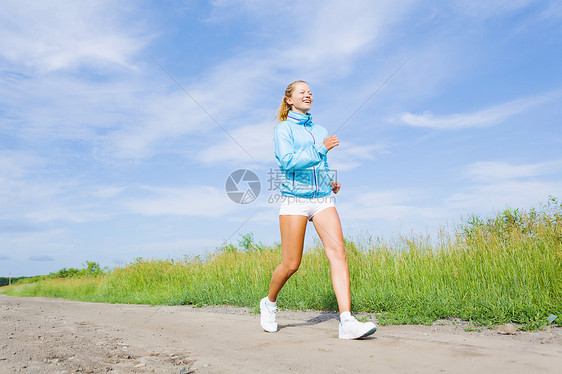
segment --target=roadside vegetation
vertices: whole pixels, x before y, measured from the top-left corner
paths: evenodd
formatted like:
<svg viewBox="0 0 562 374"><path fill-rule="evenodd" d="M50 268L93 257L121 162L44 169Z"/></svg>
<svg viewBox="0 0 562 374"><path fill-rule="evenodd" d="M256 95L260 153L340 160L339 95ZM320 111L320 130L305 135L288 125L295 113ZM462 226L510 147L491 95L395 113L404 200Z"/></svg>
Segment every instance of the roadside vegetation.
<svg viewBox="0 0 562 374"><path fill-rule="evenodd" d="M530 211L507 209L491 218L472 216L462 222L453 233L442 233L438 239L425 236L400 237L390 241L370 238L358 240L347 239L345 243L352 280L352 306L354 311L376 313L379 324L428 324L440 318L457 318L483 325L515 323L522 329L535 329L543 327L557 315L556 323L562 323L562 204L552 197L547 204ZM255 242L252 234L242 235L238 245L230 244L205 257L201 256L179 260L139 259L123 267L102 270L97 263L87 262L84 269L64 269L46 276L23 279L10 286L0 288L0 293L17 296L44 296L96 302L183 305L219 305L224 304L254 307L267 292L271 274L281 259L280 244L266 245ZM329 265L320 243L305 252L300 269L288 282L279 297L279 304L288 309L338 310L331 286Z"/></svg>

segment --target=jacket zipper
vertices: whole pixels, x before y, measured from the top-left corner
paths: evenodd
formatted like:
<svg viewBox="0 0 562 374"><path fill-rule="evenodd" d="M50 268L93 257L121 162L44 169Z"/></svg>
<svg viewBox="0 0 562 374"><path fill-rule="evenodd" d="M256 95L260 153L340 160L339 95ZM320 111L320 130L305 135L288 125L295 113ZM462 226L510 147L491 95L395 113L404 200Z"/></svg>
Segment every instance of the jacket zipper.
<svg viewBox="0 0 562 374"><path fill-rule="evenodd" d="M313 193L312 198L314 198L316 193L318 192L317 178L316 177L315 167L313 165L313 173L314 177L315 189ZM311 135L313 139L313 143L315 146L315 138L312 132L307 129L305 124L305 130L308 131Z"/></svg>

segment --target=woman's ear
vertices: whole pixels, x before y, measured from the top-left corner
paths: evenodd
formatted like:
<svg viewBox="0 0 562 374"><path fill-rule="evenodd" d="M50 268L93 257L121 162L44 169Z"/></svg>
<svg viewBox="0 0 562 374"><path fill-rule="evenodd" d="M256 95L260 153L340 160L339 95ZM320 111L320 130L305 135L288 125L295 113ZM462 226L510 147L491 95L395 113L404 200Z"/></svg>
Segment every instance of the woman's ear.
<svg viewBox="0 0 562 374"><path fill-rule="evenodd" d="M293 105L293 102L291 98L287 98L285 99L286 103L290 106Z"/></svg>

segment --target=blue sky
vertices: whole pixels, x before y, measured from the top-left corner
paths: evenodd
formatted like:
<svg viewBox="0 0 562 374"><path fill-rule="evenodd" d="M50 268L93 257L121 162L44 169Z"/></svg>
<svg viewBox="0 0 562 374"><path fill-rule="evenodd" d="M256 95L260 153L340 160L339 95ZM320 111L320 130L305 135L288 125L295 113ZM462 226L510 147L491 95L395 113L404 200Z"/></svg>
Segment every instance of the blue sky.
<svg viewBox="0 0 562 374"><path fill-rule="evenodd" d="M314 95L313 120L339 136L341 145L328 154L330 163L343 187L336 201L346 236L396 238L400 235L435 233L441 226L450 229L468 214L491 215L509 206L528 210L552 196L562 197L562 3L555 1L323 1L289 2L248 0L186 1L99 1L61 1L39 2L3 1L0 21L0 276L45 274L66 267L80 267L87 259L111 267L128 263L136 258L178 258L211 252L227 240L235 244L243 233L252 232L257 240L269 244L279 240L277 207L267 201L279 191L268 191L268 171L277 168L273 153L274 116L287 83L297 79L309 81ZM246 205L234 204L225 193L225 181L232 171L243 168L253 169L263 183L258 200ZM409 57L408 62L366 103L367 98ZM313 243L316 237L310 224L306 243Z"/></svg>

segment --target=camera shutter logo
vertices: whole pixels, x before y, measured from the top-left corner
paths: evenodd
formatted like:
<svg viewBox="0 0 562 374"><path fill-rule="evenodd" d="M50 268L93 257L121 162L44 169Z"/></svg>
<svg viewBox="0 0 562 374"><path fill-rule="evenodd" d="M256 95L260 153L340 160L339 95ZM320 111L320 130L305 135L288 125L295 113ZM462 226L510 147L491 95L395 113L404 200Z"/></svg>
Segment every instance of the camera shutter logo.
<svg viewBox="0 0 562 374"><path fill-rule="evenodd" d="M254 201L259 195L261 188L261 183L257 175L252 171L248 169L239 169L232 172L228 177L225 184L225 189L227 194L232 201L239 204L248 204Z"/></svg>

